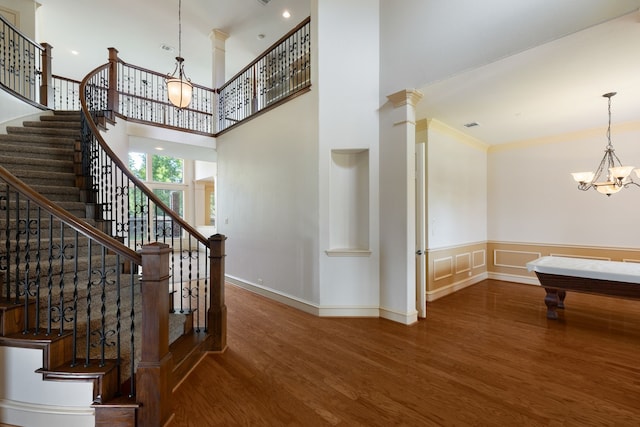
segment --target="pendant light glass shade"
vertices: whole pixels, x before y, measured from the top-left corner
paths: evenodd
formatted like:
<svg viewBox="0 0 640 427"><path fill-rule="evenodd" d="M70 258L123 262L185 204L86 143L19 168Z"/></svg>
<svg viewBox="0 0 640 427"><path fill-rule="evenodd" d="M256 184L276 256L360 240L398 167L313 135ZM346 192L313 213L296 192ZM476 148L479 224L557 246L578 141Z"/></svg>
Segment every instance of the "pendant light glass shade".
<svg viewBox="0 0 640 427"><path fill-rule="evenodd" d="M169 101L175 106L180 109L185 108L191 103L192 93L192 85L189 79L184 75L183 68L183 58L177 56L177 65L176 67L179 71L177 76L169 76L166 80Z"/></svg>

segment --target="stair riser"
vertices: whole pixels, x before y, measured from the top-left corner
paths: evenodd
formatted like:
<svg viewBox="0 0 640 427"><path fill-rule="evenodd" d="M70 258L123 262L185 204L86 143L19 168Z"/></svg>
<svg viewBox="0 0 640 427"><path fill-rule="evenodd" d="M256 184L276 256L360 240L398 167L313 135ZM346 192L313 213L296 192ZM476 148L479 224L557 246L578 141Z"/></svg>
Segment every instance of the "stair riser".
<svg viewBox="0 0 640 427"><path fill-rule="evenodd" d="M24 170L47 171L55 172L74 173L74 163L70 160L50 160L44 161L41 159L31 159L23 157L13 157L0 155L0 164L11 172L19 170Z"/></svg>
<svg viewBox="0 0 640 427"><path fill-rule="evenodd" d="M60 148L67 149L74 149L77 141L73 138L48 136L23 134L0 134L0 146L6 143L9 144L20 145L39 148L52 148L56 149Z"/></svg>
<svg viewBox="0 0 640 427"><path fill-rule="evenodd" d="M81 130L80 129L80 123L77 121L50 120L40 120L38 121L25 121L22 123L25 128L36 128L59 129L69 129L77 131Z"/></svg>
<svg viewBox="0 0 640 427"><path fill-rule="evenodd" d="M35 176L30 176L24 173L24 171L13 171L12 173L17 177L27 184L31 186L42 186L51 184L57 186L69 187L71 188L75 187L76 181L75 175L71 173L67 174L55 174L51 173L49 178L42 176L43 177Z"/></svg>
<svg viewBox="0 0 640 427"><path fill-rule="evenodd" d="M59 113L58 111L55 115L47 116L43 116L45 115L39 117L40 121L45 122L74 122L79 129L81 125L81 115L79 112L67 113Z"/></svg>
<svg viewBox="0 0 640 427"><path fill-rule="evenodd" d="M74 150L70 149L46 148L30 147L28 153L29 159L57 160L64 161L73 160ZM25 149L26 148L14 145L3 145L1 149L4 156L14 156L19 157L25 155Z"/></svg>
<svg viewBox="0 0 640 427"><path fill-rule="evenodd" d="M72 138L76 140L80 140L80 130L72 129L54 129L48 128L26 127L16 127L8 126L6 129L8 134L27 135L42 136L44 135L56 137L63 137Z"/></svg>

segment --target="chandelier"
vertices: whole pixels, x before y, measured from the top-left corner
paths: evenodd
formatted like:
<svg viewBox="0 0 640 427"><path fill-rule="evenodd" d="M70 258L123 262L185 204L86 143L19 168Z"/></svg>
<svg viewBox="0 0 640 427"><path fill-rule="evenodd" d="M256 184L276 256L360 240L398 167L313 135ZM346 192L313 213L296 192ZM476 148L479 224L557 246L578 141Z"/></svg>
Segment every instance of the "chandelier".
<svg viewBox="0 0 640 427"><path fill-rule="evenodd" d="M179 109L185 108L190 104L192 96L192 85L190 80L186 75L184 71L184 59L181 55L181 0L179 0L178 17L179 28L178 41L178 55L176 58L176 63L175 68L172 74L168 74L166 80L169 101Z"/></svg>
<svg viewBox="0 0 640 427"><path fill-rule="evenodd" d="M605 153L595 172L580 172L572 173L573 178L578 184L578 189L585 191L591 188L595 189L600 193L609 196L632 184L640 186L640 185L632 180L631 175L633 170L640 179L640 169L634 169L634 166L623 166L616 154L611 141L611 99L617 92L610 92L601 96L608 98L608 112L607 145L605 148ZM607 170L606 179L600 177Z"/></svg>

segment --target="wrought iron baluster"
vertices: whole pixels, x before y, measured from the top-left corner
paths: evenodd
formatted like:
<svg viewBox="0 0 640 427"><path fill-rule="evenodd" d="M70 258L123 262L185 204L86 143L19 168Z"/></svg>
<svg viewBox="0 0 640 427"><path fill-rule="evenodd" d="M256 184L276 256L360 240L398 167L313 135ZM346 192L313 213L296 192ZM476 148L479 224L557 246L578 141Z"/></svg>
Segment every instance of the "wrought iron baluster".
<svg viewBox="0 0 640 427"><path fill-rule="evenodd" d="M78 285L79 279L78 274L79 266L78 262L79 258L79 234L76 230L74 241L75 252L74 261L73 288L73 317L72 334L73 338L72 343L72 354L71 367L77 366L77 359L78 321Z"/></svg>
<svg viewBox="0 0 640 427"><path fill-rule="evenodd" d="M41 272L42 268L41 265L42 237L41 227L42 225L42 210L38 205L37 210L37 223L38 225L36 229L37 233L37 241L36 264L36 297L35 320L35 334L38 334L40 330L40 321L41 299L40 291L41 283Z"/></svg>
<svg viewBox="0 0 640 427"><path fill-rule="evenodd" d="M21 274L20 269L20 237L21 233L19 228L20 218L20 194L16 192L15 197L16 201L15 202L16 206L15 215L15 222L16 226L15 239L14 269L14 271L16 303L20 303L19 297L21 296L20 285L20 278ZM24 333L28 332L27 331L27 326L25 326Z"/></svg>
<svg viewBox="0 0 640 427"><path fill-rule="evenodd" d="M115 333L116 341L116 356L117 374L117 378L121 379L121 361L122 357L121 352L121 271L122 267L120 255L116 255L116 277L115 279L116 287L115 291L116 295L116 329ZM134 360L134 354L132 351L130 358Z"/></svg>
<svg viewBox="0 0 640 427"><path fill-rule="evenodd" d="M86 294L86 323L87 327L86 329L85 356L84 366L90 366L91 333L90 333L92 314L92 284L91 275L93 260L93 244L91 238L88 242L88 260L86 272L87 275L86 282L87 289Z"/></svg>
<svg viewBox="0 0 640 427"><path fill-rule="evenodd" d="M130 266L131 275L130 276L129 283L131 303L130 316L130 354L135 355L135 293L134 272L138 270L135 265L131 261ZM129 397L133 397L136 393L135 374L135 370L134 363L130 363L130 378L132 379L131 384Z"/></svg>
<svg viewBox="0 0 640 427"><path fill-rule="evenodd" d="M55 245L53 239L53 217L50 213L49 218L49 223L48 232L49 240L48 261L47 284L47 323L46 334L49 335L52 333L53 291L53 267L54 255L53 253Z"/></svg>
<svg viewBox="0 0 640 427"><path fill-rule="evenodd" d="M5 221L4 233L5 237L5 253L0 256L0 271L5 272L5 280L4 284L7 302L11 300L11 278L10 263L11 265L10 256L11 245L10 232L10 214L11 210L10 205L10 198L11 200L9 185L5 183L4 186L4 192L0 198L0 209L5 211L4 219Z"/></svg>

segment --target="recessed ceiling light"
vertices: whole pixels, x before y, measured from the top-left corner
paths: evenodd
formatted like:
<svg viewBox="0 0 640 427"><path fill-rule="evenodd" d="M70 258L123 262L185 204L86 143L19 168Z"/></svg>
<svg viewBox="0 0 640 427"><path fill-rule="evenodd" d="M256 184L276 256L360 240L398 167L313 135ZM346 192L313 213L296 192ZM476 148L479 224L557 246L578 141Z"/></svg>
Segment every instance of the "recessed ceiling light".
<svg viewBox="0 0 640 427"><path fill-rule="evenodd" d="M154 148L158 151L162 151L165 149L162 147L158 146Z"/></svg>
<svg viewBox="0 0 640 427"><path fill-rule="evenodd" d="M261 40L265 38L265 35L263 34L258 34L257 37L257 39Z"/></svg>
<svg viewBox="0 0 640 427"><path fill-rule="evenodd" d="M166 44L162 44L161 47L161 49L166 51L169 52L174 52L175 48L172 46Z"/></svg>
<svg viewBox="0 0 640 427"><path fill-rule="evenodd" d="M291 17L291 13L287 10L284 10L283 14L282 12L282 16L286 19L289 19Z"/></svg>
<svg viewBox="0 0 640 427"><path fill-rule="evenodd" d="M79 55L79 52L75 50L71 50L71 54L75 55Z"/></svg>
<svg viewBox="0 0 640 427"><path fill-rule="evenodd" d="M465 127L469 128L479 126L479 123L475 122L472 122L464 124Z"/></svg>

